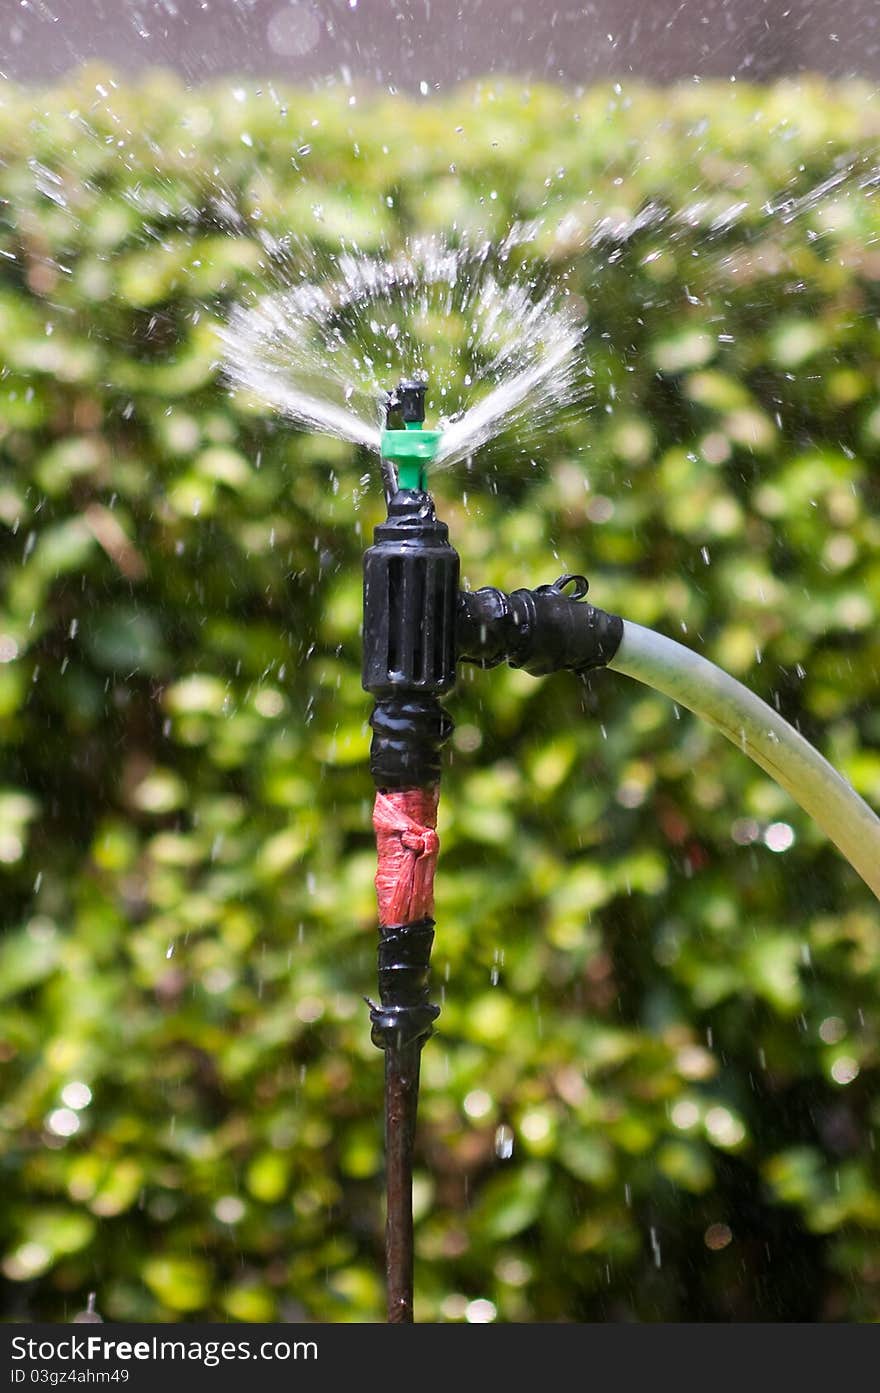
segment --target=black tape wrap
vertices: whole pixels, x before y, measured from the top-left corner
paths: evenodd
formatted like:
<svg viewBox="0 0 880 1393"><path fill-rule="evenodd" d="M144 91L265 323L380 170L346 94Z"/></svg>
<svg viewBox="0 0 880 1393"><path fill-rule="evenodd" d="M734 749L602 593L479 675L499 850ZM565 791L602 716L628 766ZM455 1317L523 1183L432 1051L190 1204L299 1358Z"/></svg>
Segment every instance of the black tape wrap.
<svg viewBox="0 0 880 1393"><path fill-rule="evenodd" d="M393 926L380 926L380 939L378 947L378 972L380 1004L369 1002L373 1044L382 1049L398 1049L405 1045L427 1040L433 1031L433 1024L439 1013L439 1008L428 1001L430 958L434 935L434 921L429 917L413 923Z"/></svg>

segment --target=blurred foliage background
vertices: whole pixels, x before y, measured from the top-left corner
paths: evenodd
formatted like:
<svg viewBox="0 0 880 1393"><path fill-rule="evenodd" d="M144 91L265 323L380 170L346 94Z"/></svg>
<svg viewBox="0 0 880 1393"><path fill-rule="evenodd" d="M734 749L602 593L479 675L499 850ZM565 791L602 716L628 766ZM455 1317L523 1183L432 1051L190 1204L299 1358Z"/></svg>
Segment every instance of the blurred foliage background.
<svg viewBox="0 0 880 1393"><path fill-rule="evenodd" d="M483 84L443 101L196 89L155 73L133 88L93 72L50 94L4 89L0 114L0 518L2 525L0 870L5 928L0 947L2 1237L6 1319L69 1320L93 1290L105 1319L381 1320L381 1067L361 997L375 986L367 703L359 684L360 556L382 507L370 461L333 441L297 433L221 384L215 326L249 287L273 284L273 240L294 233L331 252L343 238L369 250L450 226L487 236L540 213L539 249L587 307L592 394L537 456L508 439L472 470L436 476L436 493L471 584L540 584L568 569L587 571L596 603L690 642L773 702L880 806L880 318L877 94L856 85L564 91ZM444 1011L425 1053L417 1183L417 1313L422 1320L875 1320L880 1314L880 1180L875 1152L880 922L871 894L779 789L696 719L615 674L535 680L506 669L467 675L449 704L458 723L443 786L435 986Z"/></svg>

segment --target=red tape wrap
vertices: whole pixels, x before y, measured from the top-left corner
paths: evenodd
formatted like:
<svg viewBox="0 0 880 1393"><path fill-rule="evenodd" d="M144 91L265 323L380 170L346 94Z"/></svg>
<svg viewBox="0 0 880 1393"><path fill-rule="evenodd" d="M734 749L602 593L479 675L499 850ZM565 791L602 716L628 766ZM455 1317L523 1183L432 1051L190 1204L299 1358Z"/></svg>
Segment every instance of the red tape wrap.
<svg viewBox="0 0 880 1393"><path fill-rule="evenodd" d="M436 826L439 788L432 787L377 793L374 807L373 820L377 843L378 865L375 882L379 907L379 921L384 926L407 924L434 916L434 879L439 848Z"/></svg>

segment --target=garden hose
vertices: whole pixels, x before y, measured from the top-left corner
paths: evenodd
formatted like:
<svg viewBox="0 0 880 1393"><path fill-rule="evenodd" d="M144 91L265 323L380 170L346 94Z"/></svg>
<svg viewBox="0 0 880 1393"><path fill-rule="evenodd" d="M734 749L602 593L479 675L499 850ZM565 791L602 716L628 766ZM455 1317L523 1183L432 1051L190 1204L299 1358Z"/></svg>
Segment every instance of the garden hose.
<svg viewBox="0 0 880 1393"><path fill-rule="evenodd" d="M661 692L709 722L776 780L821 828L880 900L880 819L850 785L788 722L746 687L712 663L679 643L640 625L624 621L621 642L608 666Z"/></svg>
<svg viewBox="0 0 880 1393"><path fill-rule="evenodd" d="M458 650L460 659L488 667L504 661L537 675L567 668L581 673L604 665L658 690L710 723L760 766L811 816L879 899L880 895L880 819L842 776L793 727L759 697L714 664L672 639L585 603L586 583L583 577L564 576L552 586L509 594L491 588L459 596Z"/></svg>

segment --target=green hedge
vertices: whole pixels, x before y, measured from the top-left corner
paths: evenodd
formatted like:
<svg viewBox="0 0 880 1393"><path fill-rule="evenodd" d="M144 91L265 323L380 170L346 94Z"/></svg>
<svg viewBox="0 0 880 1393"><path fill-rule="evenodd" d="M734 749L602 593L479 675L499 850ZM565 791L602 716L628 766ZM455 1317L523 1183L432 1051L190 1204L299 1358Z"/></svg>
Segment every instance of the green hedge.
<svg viewBox="0 0 880 1393"><path fill-rule="evenodd" d="M443 101L182 89L160 74L127 88L95 72L49 94L4 91L0 122L0 507L4 571L0 633L0 857L5 925L0 954L2 1220L7 1318L68 1319L93 1289L105 1319L381 1319L381 1070L361 996L374 988L374 902L365 698L359 686L360 553L380 512L379 490L358 484L368 462L337 442L296 433L218 383L215 327L228 303L272 277L272 240L293 233L331 251L345 237L370 250L424 230L501 231L513 217L541 214L540 249L588 306L592 395L533 468L512 440L493 451L493 492L474 475L437 477L437 496L472 584L534 584L585 569L597 603L689 641L777 705L880 806L880 206L872 181L880 117L867 89L824 85L564 91L483 85ZM871 894L781 791L720 738L666 701L614 674L536 681L505 669L465 679L449 704L458 723L444 786L435 979L444 1007L426 1052L417 1184L418 1313L451 1321L493 1302L499 1320L876 1319L880 1314L880 1194L875 1149L880 921ZM775 821L792 827L795 845L777 855L763 841Z"/></svg>

